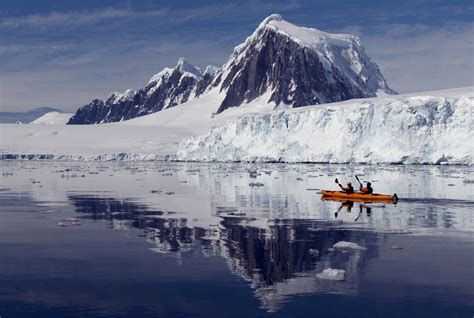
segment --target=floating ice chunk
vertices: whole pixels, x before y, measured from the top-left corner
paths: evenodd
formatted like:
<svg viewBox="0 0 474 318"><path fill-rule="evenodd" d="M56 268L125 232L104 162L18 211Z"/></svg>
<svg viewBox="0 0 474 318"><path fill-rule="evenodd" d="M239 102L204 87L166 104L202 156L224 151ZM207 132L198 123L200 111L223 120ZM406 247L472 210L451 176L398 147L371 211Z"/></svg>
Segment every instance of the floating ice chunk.
<svg viewBox="0 0 474 318"><path fill-rule="evenodd" d="M78 219L73 217L69 218L66 218L61 221L65 222L78 222Z"/></svg>
<svg viewBox="0 0 474 318"><path fill-rule="evenodd" d="M392 230L389 229L385 230L377 231L377 233L382 234L412 234L413 232L409 230L403 229L394 229Z"/></svg>
<svg viewBox="0 0 474 318"><path fill-rule="evenodd" d="M310 249L309 252L310 255L317 256L319 255L319 250L317 249Z"/></svg>
<svg viewBox="0 0 474 318"><path fill-rule="evenodd" d="M339 249L346 249L361 250L365 250L368 248L364 247L352 242L340 241L333 245L334 248Z"/></svg>
<svg viewBox="0 0 474 318"><path fill-rule="evenodd" d="M345 280L345 270L328 268L317 274L316 275L317 279L332 280L340 281Z"/></svg>
<svg viewBox="0 0 474 318"><path fill-rule="evenodd" d="M390 247L392 250L400 250L404 248L399 246L393 245Z"/></svg>
<svg viewBox="0 0 474 318"><path fill-rule="evenodd" d="M81 224L77 218L64 218L66 219L62 219L61 222L58 222L58 226L63 227L76 226L80 226Z"/></svg>

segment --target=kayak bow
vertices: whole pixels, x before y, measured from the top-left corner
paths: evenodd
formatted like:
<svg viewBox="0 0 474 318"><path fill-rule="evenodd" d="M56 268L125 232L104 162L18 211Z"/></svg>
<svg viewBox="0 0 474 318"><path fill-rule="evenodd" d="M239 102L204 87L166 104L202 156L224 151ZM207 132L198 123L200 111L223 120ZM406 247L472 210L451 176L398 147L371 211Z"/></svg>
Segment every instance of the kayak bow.
<svg viewBox="0 0 474 318"><path fill-rule="evenodd" d="M334 200L339 201L343 200L363 202L370 201L381 201L390 202L396 204L398 200L398 196L396 194L392 195L374 194L354 193L350 194L340 191L335 191L321 190L322 200Z"/></svg>

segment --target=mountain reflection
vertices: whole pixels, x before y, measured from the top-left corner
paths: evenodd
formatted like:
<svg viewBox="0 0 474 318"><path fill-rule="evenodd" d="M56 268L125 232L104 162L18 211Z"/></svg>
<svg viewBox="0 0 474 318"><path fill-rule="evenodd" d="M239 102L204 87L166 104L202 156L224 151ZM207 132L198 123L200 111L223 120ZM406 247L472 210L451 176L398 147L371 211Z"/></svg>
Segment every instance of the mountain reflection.
<svg viewBox="0 0 474 318"><path fill-rule="evenodd" d="M336 293L349 295L357 293L358 277L362 275L366 264L370 259L378 256L377 241L381 238L371 231L353 231L339 228L335 230L332 223L313 220L297 219L264 219L260 226L256 225L237 213L237 209L217 207L213 213L219 216L217 223L201 227L190 227L186 218L177 218L175 214L157 210L152 210L143 205L130 200L88 195L71 194L67 197L73 204L77 213L82 214L81 219L108 220L110 227L128 230L139 230L139 236L145 237L153 246L151 250L159 253L175 255L179 264L182 260L182 255L192 252L199 252L206 256L220 256L226 259L231 271L249 283L264 308L268 311L277 311L291 296L306 293ZM346 270L346 280L342 282L328 282L316 280L315 274L329 267ZM351 241L363 246L370 246L367 251L335 252L331 247L338 241Z"/></svg>

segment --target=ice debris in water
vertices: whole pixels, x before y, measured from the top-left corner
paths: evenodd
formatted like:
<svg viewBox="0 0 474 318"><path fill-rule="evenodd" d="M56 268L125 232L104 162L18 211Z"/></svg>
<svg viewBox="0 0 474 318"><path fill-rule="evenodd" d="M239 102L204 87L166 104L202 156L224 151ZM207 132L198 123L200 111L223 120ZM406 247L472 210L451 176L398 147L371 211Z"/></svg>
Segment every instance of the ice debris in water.
<svg viewBox="0 0 474 318"><path fill-rule="evenodd" d="M340 269L327 268L320 273L316 274L317 279L332 280L341 281L345 279L345 271Z"/></svg>
<svg viewBox="0 0 474 318"><path fill-rule="evenodd" d="M365 250L368 248L364 247L352 242L340 241L333 245L334 248L339 249L346 249L361 250Z"/></svg>
<svg viewBox="0 0 474 318"><path fill-rule="evenodd" d="M390 248L393 250L399 250L404 249L402 247L394 245L393 244Z"/></svg>
<svg viewBox="0 0 474 318"><path fill-rule="evenodd" d="M61 222L58 222L58 226L62 227L73 226L80 226L81 224L77 218L64 218L66 219L62 219Z"/></svg>
<svg viewBox="0 0 474 318"><path fill-rule="evenodd" d="M317 256L319 255L319 250L317 249L311 249L308 251L310 255Z"/></svg>

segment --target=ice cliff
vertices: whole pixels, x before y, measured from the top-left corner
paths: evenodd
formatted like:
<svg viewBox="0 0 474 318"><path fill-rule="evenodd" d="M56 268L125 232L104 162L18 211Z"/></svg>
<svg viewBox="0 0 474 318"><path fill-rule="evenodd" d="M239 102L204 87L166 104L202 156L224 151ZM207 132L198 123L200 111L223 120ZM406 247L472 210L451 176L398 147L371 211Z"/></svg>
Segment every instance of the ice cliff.
<svg viewBox="0 0 474 318"><path fill-rule="evenodd" d="M280 111L254 116L247 116L229 121L223 126L215 127L207 134L186 139L181 142L177 154L177 160L198 161L249 161L350 163L348 162L369 163L438 164L472 164L474 149L474 133L472 117L474 103L472 93L460 97L425 96L402 96L388 99L378 98L343 102L330 105Z"/></svg>

